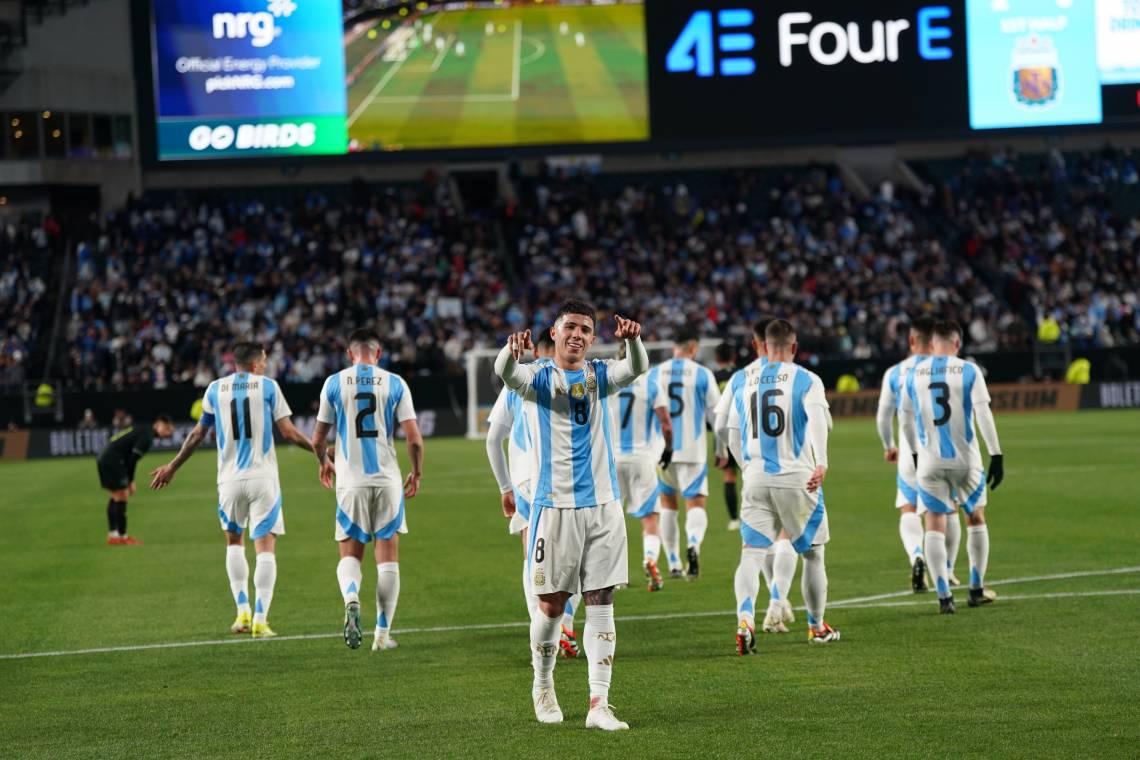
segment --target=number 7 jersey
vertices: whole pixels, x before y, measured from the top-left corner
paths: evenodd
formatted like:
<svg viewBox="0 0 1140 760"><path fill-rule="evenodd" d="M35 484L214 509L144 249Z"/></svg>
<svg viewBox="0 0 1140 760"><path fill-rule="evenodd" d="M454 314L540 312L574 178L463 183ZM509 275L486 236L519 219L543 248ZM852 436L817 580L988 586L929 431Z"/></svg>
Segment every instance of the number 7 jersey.
<svg viewBox="0 0 1140 760"><path fill-rule="evenodd" d="M402 479L393 442L395 430L399 423L416 418L410 391L402 378L373 365L357 364L327 378L321 392L317 421L336 426L335 463L337 488L383 486L402 483Z"/></svg>
<svg viewBox="0 0 1140 760"><path fill-rule="evenodd" d="M975 409L981 404L989 405L990 399L984 378L976 364L953 356L932 356L919 360L908 374L900 405L900 424L915 424L920 468L963 469L982 470L982 460L975 430Z"/></svg>

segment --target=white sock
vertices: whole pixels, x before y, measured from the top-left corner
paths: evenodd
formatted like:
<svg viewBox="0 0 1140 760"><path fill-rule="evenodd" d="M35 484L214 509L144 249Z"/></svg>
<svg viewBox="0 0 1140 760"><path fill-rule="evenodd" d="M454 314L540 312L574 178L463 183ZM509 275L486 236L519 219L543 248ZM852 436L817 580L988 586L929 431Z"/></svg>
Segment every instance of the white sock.
<svg viewBox="0 0 1140 760"><path fill-rule="evenodd" d="M944 533L935 531L926 530L924 540L925 553L928 560L928 568L934 580L936 591L940 599L952 596L947 575L947 563L946 538Z"/></svg>
<svg viewBox="0 0 1140 760"><path fill-rule="evenodd" d="M524 598L529 617L533 618L538 607L539 598L531 591L530 575L527 561L524 559L522 563L522 587L524 594Z"/></svg>
<svg viewBox="0 0 1140 760"><path fill-rule="evenodd" d="M337 566L337 578L345 605L351 602L359 602L359 592L362 581L362 570L360 560L350 556L342 557Z"/></svg>
<svg viewBox="0 0 1140 760"><path fill-rule="evenodd" d="M591 702L591 708L598 704L604 705L608 703L608 696L612 675L612 668L616 646L616 629L614 619L614 606L610 605L587 605L584 632L584 646L588 663L588 674Z"/></svg>
<svg viewBox="0 0 1140 760"><path fill-rule="evenodd" d="M917 559L923 556L923 528L921 519L917 513L900 510L899 527L899 534L912 568Z"/></svg>
<svg viewBox="0 0 1140 760"><path fill-rule="evenodd" d="M254 579L255 598L256 602L253 619L255 623L265 623L272 601L277 573L275 554L271 552L260 552L256 556Z"/></svg>
<svg viewBox="0 0 1140 760"><path fill-rule="evenodd" d="M817 629L823 625L827 597L828 585L824 557L824 545L818 545L803 554L803 569L801 586L807 613L808 624L812 629Z"/></svg>
<svg viewBox="0 0 1140 760"><path fill-rule="evenodd" d="M687 506L686 511L685 528L687 536L688 546L696 549L698 553L707 531L708 523L707 510L703 507L697 507Z"/></svg>
<svg viewBox="0 0 1140 760"><path fill-rule="evenodd" d="M237 609L238 614L251 612L248 594L248 581L249 569L243 546L238 545L228 545L226 552L226 568L231 590Z"/></svg>
<svg viewBox="0 0 1140 760"><path fill-rule="evenodd" d="M395 615L400 589L400 575L398 562L387 562L377 564L378 575L376 596L377 600L377 628L381 635L386 636L389 631Z"/></svg>
<svg viewBox="0 0 1140 760"><path fill-rule="evenodd" d="M789 539L780 539L773 546L774 551L770 551L774 556L772 579L769 585L772 600L786 601L788 596L796 568L797 556Z"/></svg>
<svg viewBox="0 0 1140 760"><path fill-rule="evenodd" d="M762 572L765 582L765 588L771 589L773 583L774 575L775 552L770 547L765 553L761 564Z"/></svg>
<svg viewBox="0 0 1140 760"><path fill-rule="evenodd" d="M577 609L581 603L582 595L580 591L570 597L566 603L562 620L562 626L571 631L574 631L574 616Z"/></svg>
<svg viewBox="0 0 1140 760"><path fill-rule="evenodd" d="M643 564L651 561L656 562L661 550L661 538L659 534L653 534L643 533L643 549L644 553L643 560Z"/></svg>
<svg viewBox="0 0 1140 760"><path fill-rule="evenodd" d="M968 526L967 548L970 565L970 588L977 589L983 588L988 563L989 543L988 526L985 524L974 526Z"/></svg>
<svg viewBox="0 0 1140 760"><path fill-rule="evenodd" d="M678 514L677 510L662 508L659 514L660 518L660 535L667 557L670 570L679 570L683 567L679 553L680 549L679 537Z"/></svg>
<svg viewBox="0 0 1140 760"><path fill-rule="evenodd" d="M558 651L560 635L561 615L553 618L548 617L539 609L532 617L530 632L530 641L532 653L532 664L534 672L534 688L553 687L553 673Z"/></svg>
<svg viewBox="0 0 1140 760"><path fill-rule="evenodd" d="M947 558L947 576L952 575L956 564L961 538L961 525L959 521L959 515L955 513L947 516L946 544Z"/></svg>
<svg viewBox="0 0 1140 760"><path fill-rule="evenodd" d="M750 627L755 628L755 601L759 593L760 587L759 580L765 557L770 552L766 550L746 546L742 548L740 562L736 570L734 583L736 596L736 607L739 620L745 620Z"/></svg>

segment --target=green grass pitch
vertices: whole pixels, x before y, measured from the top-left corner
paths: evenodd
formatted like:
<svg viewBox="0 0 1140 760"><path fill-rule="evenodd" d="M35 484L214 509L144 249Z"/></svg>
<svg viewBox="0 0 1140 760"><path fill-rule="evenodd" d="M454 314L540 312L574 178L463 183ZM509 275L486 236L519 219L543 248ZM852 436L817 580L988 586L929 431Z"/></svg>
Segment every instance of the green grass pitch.
<svg viewBox="0 0 1140 760"><path fill-rule="evenodd" d="M357 36L346 47L348 73L355 76L348 90L349 136L361 148L387 150L565 143L634 141L648 139L647 68L644 33L644 8L640 5L611 6L538 6L429 13L416 20L391 21L387 30L379 20L367 33Z"/></svg>
<svg viewBox="0 0 1140 760"><path fill-rule="evenodd" d="M732 577L739 553L738 537L726 531L719 477L711 483L710 528L699 582L672 582L652 596L639 583L617 594L618 644L611 700L632 731L614 736L585 730L586 662L560 660L555 676L566 723L540 727L531 714L528 646L519 582L520 543L506 532L481 441L428 440L424 492L409 505L410 534L402 545L402 594L395 626L400 648L390 652L350 651L339 638L342 606L335 579L332 495L318 487L314 465L298 450L281 450L287 533L279 542L279 578L270 620L284 640L256 642L227 633L233 615L217 522L212 451L198 452L167 492L140 494L130 505L131 531L146 541L142 547L104 547L103 506L92 459L0 464L0 738L0 757L537 757L1016 757L1136 757L1140 746L1140 660L1134 635L1140 618L1139 412L1000 416L1008 478L989 503L992 549L989 577L1002 597L993 607L970 611L961 592L958 616L939 617L933 597L908 595L906 562L897 537L892 468L883 462L871 420L837 421L826 488L833 537L827 551L832 604L826 618L844 634L835 646L811 647L799 621L787 636L761 636L758 657L735 657ZM10 655L105 647L126 650L13 659ZM375 567L366 562L364 607L373 616ZM639 558L638 527L630 520L631 560ZM1086 576L1002 583L1009 580L1080 572ZM845 606L838 601L893 593L898 595ZM167 458L152 454L139 467L146 472ZM957 573L965 578L965 540ZM800 603L798 574L792 601Z"/></svg>

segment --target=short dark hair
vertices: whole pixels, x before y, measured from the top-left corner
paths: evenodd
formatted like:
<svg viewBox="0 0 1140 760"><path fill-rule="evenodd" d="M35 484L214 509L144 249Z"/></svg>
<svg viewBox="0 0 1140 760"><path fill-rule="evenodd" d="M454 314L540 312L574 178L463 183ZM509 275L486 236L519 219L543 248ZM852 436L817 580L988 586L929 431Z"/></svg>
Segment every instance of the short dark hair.
<svg viewBox="0 0 1140 760"><path fill-rule="evenodd" d="M380 335L373 328L358 328L349 333L347 344L350 348L355 345L364 345L374 343L379 346L382 342Z"/></svg>
<svg viewBox="0 0 1140 760"><path fill-rule="evenodd" d="M254 342L247 341L237 343L233 349L235 363L242 366L248 366L261 357L265 352L264 347L260 344Z"/></svg>
<svg viewBox="0 0 1140 760"><path fill-rule="evenodd" d="M933 335L936 322L934 318L928 315L921 315L913 320L909 327L909 331L914 334L919 341L926 343L930 341Z"/></svg>
<svg viewBox="0 0 1140 760"><path fill-rule="evenodd" d="M576 315L589 316L596 326L597 320L595 307L590 303L580 299L570 299L561 304L555 316L554 323L557 324L563 316L572 314Z"/></svg>
<svg viewBox="0 0 1140 760"><path fill-rule="evenodd" d="M675 345L680 346L689 344L699 342L700 338L699 331L694 327L690 325L686 325L679 328L676 332L674 338Z"/></svg>
<svg viewBox="0 0 1140 760"><path fill-rule="evenodd" d="M773 317L762 317L753 324L753 336L759 340L764 341L767 327L773 320Z"/></svg>
<svg viewBox="0 0 1140 760"><path fill-rule="evenodd" d="M555 348L555 341L551 336L549 330L541 330L538 334L535 344L538 349L543 350L549 350Z"/></svg>
<svg viewBox="0 0 1140 760"><path fill-rule="evenodd" d="M765 331L765 342L773 346L782 347L788 346L795 340L796 336L795 330L791 323L782 319L773 319L767 325Z"/></svg>
<svg viewBox="0 0 1140 760"><path fill-rule="evenodd" d="M155 416L154 423L163 423L173 425L173 419L169 414L161 413Z"/></svg>
<svg viewBox="0 0 1140 760"><path fill-rule="evenodd" d="M718 361L725 362L732 362L734 359L736 354L736 350L734 346L726 342L716 346L715 351L715 356Z"/></svg>
<svg viewBox="0 0 1140 760"><path fill-rule="evenodd" d="M960 325L955 320L943 320L935 323L933 330L934 336L944 340L952 340L955 338L961 338L962 332Z"/></svg>

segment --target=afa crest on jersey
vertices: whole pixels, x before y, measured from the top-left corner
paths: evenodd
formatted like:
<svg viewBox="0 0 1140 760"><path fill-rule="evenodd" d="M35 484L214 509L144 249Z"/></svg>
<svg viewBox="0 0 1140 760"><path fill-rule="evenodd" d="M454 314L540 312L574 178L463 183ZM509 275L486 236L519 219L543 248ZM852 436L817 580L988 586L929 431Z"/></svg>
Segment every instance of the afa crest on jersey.
<svg viewBox="0 0 1140 760"><path fill-rule="evenodd" d="M1060 60L1052 39L1035 35L1031 35L1016 41L1012 58L1012 76L1013 96L1016 102L1026 107L1038 107L1052 105L1059 100L1061 82Z"/></svg>

